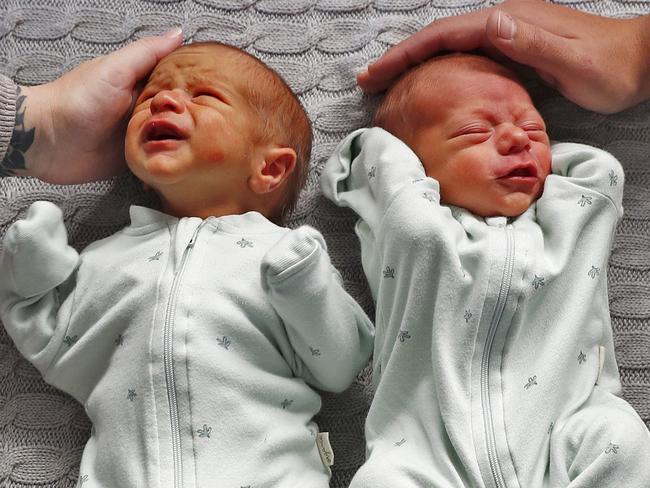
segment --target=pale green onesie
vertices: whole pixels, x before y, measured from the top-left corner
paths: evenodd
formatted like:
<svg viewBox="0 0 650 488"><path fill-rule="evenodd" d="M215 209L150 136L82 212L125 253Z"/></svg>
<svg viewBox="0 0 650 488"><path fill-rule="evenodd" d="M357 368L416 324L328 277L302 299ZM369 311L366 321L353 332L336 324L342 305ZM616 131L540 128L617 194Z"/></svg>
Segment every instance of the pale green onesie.
<svg viewBox="0 0 650 488"><path fill-rule="evenodd" d="M4 325L21 353L37 367L47 382L67 392L83 404L93 426L80 466L79 486L86 488L241 488L328 488L331 453L312 420L322 403L313 387L337 392L346 388L366 363L372 348L373 326L359 306L343 289L339 274L331 264L321 234L306 225L293 231L276 225L257 212L202 219L196 217L176 218L145 207L130 207L131 224L114 235L91 244L79 255L68 243L60 209L50 202L35 202L24 219L13 224L6 233L0 264L0 312Z"/></svg>
<svg viewBox="0 0 650 488"><path fill-rule="evenodd" d="M650 435L636 412L621 397L608 308L606 270L616 224L622 214L623 170L610 154L592 147L566 143L553 145L552 173L546 180L543 196L518 218L480 218L465 210L440 204L439 183L426 175L416 155L405 144L380 128L352 132L338 147L326 166L321 180L324 193L338 205L352 208L360 217L356 229L361 245L363 267L377 306L373 381L377 390L366 423L367 461L352 481L352 488L461 488L615 487L642 488L650 487Z"/></svg>

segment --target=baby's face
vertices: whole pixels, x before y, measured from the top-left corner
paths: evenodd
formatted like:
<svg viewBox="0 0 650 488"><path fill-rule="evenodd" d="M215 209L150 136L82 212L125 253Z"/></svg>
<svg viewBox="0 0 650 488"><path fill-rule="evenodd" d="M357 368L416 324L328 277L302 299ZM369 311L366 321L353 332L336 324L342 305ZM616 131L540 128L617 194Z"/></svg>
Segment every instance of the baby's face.
<svg viewBox="0 0 650 488"><path fill-rule="evenodd" d="M200 194L231 195L235 198L244 193L250 169L250 161L256 156L255 134L258 119L244 97L242 88L244 81L238 78L238 62L226 49L191 45L180 48L161 60L154 70L137 101L127 129L125 148L127 162L131 171L148 186L158 191L164 199Z"/></svg>
<svg viewBox="0 0 650 488"><path fill-rule="evenodd" d="M423 100L415 102L414 130L408 142L424 164L426 173L439 181L441 189L441 200L445 203L465 208L480 216L517 216L524 212L542 193L544 182L551 169L550 145L544 122L524 88L520 84L501 74L481 72L469 74L459 70L445 75L442 87L422 96Z"/></svg>

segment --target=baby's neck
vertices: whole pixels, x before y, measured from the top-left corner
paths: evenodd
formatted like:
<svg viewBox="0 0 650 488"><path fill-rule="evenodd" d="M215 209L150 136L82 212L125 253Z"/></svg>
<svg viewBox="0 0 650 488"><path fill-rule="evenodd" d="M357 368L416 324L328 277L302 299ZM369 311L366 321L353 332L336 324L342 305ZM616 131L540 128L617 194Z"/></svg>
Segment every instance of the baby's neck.
<svg viewBox="0 0 650 488"><path fill-rule="evenodd" d="M194 217L207 218L212 216L217 217L228 215L236 215L243 214L254 209L242 207L238 202L226 202L202 204L188 204L184 202L170 202L161 197L162 205L162 209L165 213L179 218L186 217Z"/></svg>

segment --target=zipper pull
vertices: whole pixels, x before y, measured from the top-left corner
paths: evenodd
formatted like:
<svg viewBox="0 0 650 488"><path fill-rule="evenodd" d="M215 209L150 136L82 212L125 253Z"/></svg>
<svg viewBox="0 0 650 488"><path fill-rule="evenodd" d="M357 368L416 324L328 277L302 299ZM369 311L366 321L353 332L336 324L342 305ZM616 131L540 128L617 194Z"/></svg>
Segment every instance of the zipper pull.
<svg viewBox="0 0 650 488"><path fill-rule="evenodd" d="M198 234L200 230L206 222L207 221L203 221L195 230L187 246L186 247L188 248L192 248L197 240Z"/></svg>

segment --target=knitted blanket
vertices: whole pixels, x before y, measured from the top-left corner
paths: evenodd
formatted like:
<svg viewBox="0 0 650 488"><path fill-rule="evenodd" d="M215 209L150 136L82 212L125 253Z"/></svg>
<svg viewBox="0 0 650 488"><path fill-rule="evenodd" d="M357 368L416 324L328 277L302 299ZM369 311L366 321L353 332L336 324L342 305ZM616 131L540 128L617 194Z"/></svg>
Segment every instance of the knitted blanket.
<svg viewBox="0 0 650 488"><path fill-rule="evenodd" d="M356 216L329 203L320 194L318 181L321 169L337 142L349 131L368 124L374 98L363 95L354 82L355 72L390 46L434 19L492 5L495 1L465 0L0 0L0 72L27 86L50 81L85 60L116 49L132 40L180 25L189 41L218 40L244 47L281 73L301 98L314 124L315 142L309 179L290 225L310 224L324 232L335 265L339 268L349 291L370 314L373 306L360 265L359 245L353 231ZM626 170L625 217L620 224L608 269L611 315L624 395L650 427L650 102L614 116L601 116L580 109L549 89L532 82L531 89L554 139L581 142L605 148L619 158ZM43 382L38 372L20 356L0 326L0 487L12 488L34 486L73 487L77 482L79 460L91 427L81 405ZM111 180L79 186L51 186L32 179L0 178L0 239L10 223L21 216L32 201L42 199L53 201L63 209L72 244L79 250L91 242L114 232L127 223L129 204L156 205L129 175ZM364 458L363 423L372 393L368 388L369 366L347 392L339 395L323 394L324 406L317 419L323 431L329 431L336 455L331 487L345 487ZM604 15L622 17L650 13L650 2L634 0L564 0L557 2Z"/></svg>

